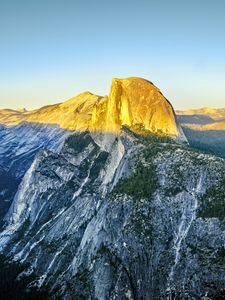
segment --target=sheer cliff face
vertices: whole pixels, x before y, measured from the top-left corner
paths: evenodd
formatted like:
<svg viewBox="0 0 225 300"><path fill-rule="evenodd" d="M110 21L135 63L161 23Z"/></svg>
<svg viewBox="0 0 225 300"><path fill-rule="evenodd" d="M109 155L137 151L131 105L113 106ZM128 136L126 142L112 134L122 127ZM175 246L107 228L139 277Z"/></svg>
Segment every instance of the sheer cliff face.
<svg viewBox="0 0 225 300"><path fill-rule="evenodd" d="M64 129L79 130L104 131L114 133L119 133L122 125L132 126L139 125L145 129L156 133L158 132L170 135L174 137L179 137L182 135L177 126L173 109L170 103L167 101L158 88L148 81L140 78L133 77L125 79L113 79L109 97L102 97L94 95L88 92L83 93L63 103L44 107L38 110L29 112L11 111L7 118L5 113L0 114L0 122L11 125L24 121L36 123L57 124Z"/></svg>
<svg viewBox="0 0 225 300"><path fill-rule="evenodd" d="M174 136L178 136L179 134L176 123L174 112L171 104L167 101L158 88L156 88L153 84L146 80L138 78L130 78L126 79L113 79L108 104L108 113L109 129L111 124L114 124L119 127L122 125L132 126L138 124L142 125L144 128L153 132L162 132Z"/></svg>

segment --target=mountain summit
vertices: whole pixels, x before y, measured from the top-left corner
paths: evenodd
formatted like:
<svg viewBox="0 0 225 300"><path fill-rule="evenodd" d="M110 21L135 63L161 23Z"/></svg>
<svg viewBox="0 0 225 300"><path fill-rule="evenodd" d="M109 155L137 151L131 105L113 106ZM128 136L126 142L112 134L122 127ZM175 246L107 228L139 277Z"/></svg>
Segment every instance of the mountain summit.
<svg viewBox="0 0 225 300"><path fill-rule="evenodd" d="M113 79L107 107L108 120L109 128L113 124L119 128L122 125L134 126L132 125L142 125L147 130L154 132L160 132L175 136L179 136L179 131L177 127L174 111L171 105L162 94L159 89L150 82L144 79L133 77L125 79Z"/></svg>
<svg viewBox="0 0 225 300"><path fill-rule="evenodd" d="M12 114L7 117L4 113L4 118L0 116L0 123L8 125L14 125L24 121L33 123L58 124L61 128L82 131L86 130L95 131L103 131L115 133L119 133L122 126L126 125L130 127L138 125L144 129L156 133L161 133L175 137L182 137L182 133L177 125L174 111L172 106L169 102L163 95L159 89L150 82L145 79L134 77L123 79L113 78L109 96L102 97L86 92L78 95L63 103L46 106L34 111L16 113Z"/></svg>

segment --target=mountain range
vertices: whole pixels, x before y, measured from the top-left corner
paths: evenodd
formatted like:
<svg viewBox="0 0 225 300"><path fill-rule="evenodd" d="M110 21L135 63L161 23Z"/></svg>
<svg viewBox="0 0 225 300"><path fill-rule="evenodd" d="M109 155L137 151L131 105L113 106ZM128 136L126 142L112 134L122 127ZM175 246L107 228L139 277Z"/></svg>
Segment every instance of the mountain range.
<svg viewBox="0 0 225 300"><path fill-rule="evenodd" d="M85 92L63 103L47 106L34 111L0 110L0 190L1 220L0 245L2 270L14 269L7 278L5 285L0 286L3 299L18 299L13 290L4 288L12 284L18 294L18 281L23 288L19 299L32 299L31 292L39 293L39 299L151 299L225 299L225 235L224 222L225 204L225 150L216 145L211 149L211 132L223 132L222 128L224 111L204 109L190 112L175 112L171 104L154 84L144 79L133 77L124 79L113 79L109 96L102 97ZM220 129L206 130L204 125L221 123ZM196 145L196 136L201 133L207 136L205 145L201 139Z"/></svg>
<svg viewBox="0 0 225 300"><path fill-rule="evenodd" d="M206 151L219 156L225 157L225 109L223 108L218 109L214 108L202 108L198 109L183 111L177 111L177 118L191 146L192 146L201 150Z"/></svg>

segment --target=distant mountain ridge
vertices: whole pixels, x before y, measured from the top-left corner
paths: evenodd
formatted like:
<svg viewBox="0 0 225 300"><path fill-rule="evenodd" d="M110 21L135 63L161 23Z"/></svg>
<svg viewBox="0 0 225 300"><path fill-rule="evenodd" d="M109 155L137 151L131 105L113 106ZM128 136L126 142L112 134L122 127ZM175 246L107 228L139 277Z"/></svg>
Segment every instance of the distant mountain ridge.
<svg viewBox="0 0 225 300"><path fill-rule="evenodd" d="M214 121L225 120L225 108L218 108L204 107L202 108L197 109L181 110L176 110L176 114L184 116L184 115L189 116L198 115L207 116L213 119Z"/></svg>
<svg viewBox="0 0 225 300"><path fill-rule="evenodd" d="M206 108L194 109L186 110L182 111L177 109L176 113L178 117L179 123L184 125L190 128L198 130L224 130L225 128L225 108L214 108L204 107Z"/></svg>
<svg viewBox="0 0 225 300"><path fill-rule="evenodd" d="M185 126L195 130L204 131L216 130L220 131L224 131L225 129L225 122L214 122L216 123L202 124L185 124Z"/></svg>
<svg viewBox="0 0 225 300"><path fill-rule="evenodd" d="M177 119L185 134L191 146L192 146L201 150L205 150L220 156L225 157L225 108L201 108L199 109L194 109L182 111L176 111Z"/></svg>

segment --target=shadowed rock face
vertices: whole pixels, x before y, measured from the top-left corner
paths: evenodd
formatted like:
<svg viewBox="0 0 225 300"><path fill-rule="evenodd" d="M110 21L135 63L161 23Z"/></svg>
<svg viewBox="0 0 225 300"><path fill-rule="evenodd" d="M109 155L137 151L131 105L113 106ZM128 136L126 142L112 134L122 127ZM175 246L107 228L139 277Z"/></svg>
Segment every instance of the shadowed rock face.
<svg viewBox="0 0 225 300"><path fill-rule="evenodd" d="M5 111L0 114L0 121L4 124L10 125L19 123L23 121L38 123L53 124L57 124L64 129L77 130L104 131L114 133L119 133L122 125L132 126L141 125L144 129L149 130L155 133L160 132L175 137L183 136L177 126L174 112L171 105L162 94L159 89L150 82L140 78L132 77L125 79L113 79L109 97L102 97L94 95L88 92L83 93L63 103L44 107L38 110L28 112L14 111L10 111L8 117Z"/></svg>
<svg viewBox="0 0 225 300"><path fill-rule="evenodd" d="M29 168L36 154L42 149L50 149L53 151L57 152L67 135L69 135L70 131L59 128L59 126L26 122L11 126L0 125L0 209L0 225L3 217L10 205L18 187L25 173Z"/></svg>

